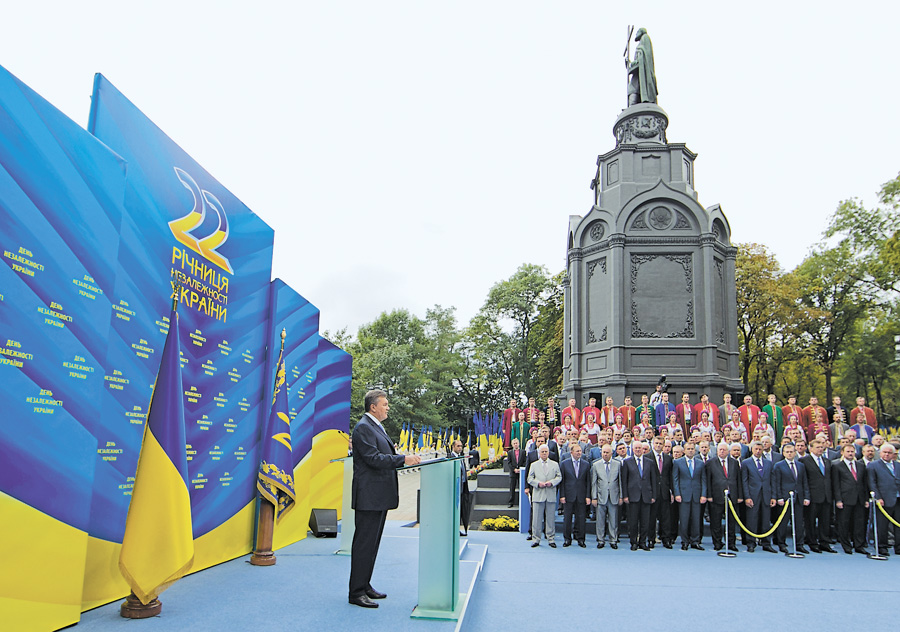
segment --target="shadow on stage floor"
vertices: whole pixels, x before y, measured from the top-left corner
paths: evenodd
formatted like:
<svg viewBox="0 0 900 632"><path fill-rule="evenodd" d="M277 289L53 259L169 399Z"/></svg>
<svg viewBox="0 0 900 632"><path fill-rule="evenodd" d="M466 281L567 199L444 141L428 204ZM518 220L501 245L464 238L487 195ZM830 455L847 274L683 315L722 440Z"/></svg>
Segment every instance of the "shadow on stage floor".
<svg viewBox="0 0 900 632"><path fill-rule="evenodd" d="M685 623L694 632L710 629L749 630L788 628L794 632L863 625L870 630L896 628L892 616L878 616L879 609L890 611L900 598L900 587L895 581L900 560L872 561L860 555L811 554L804 559L790 559L780 554L740 552L734 559L719 558L715 552L657 548L649 552L630 552L627 542L617 551L596 549L590 537L587 550L578 547L550 549L545 543L533 550L522 534L470 531L469 545L488 545L488 553L460 627L461 632L481 632L509 624L518 632L553 631L575 616L579 628L611 630L639 625L643 629L667 629ZM119 630L176 631L277 631L290 630L375 632L424 631L455 631L457 622L410 619L417 600L418 529L404 527L401 521L388 521L372 584L389 595L375 611L347 604L349 557L334 556L339 540L308 538L277 552L278 564L265 569L247 564L248 555L185 578L163 594L163 616L137 623L119 618L118 602L84 613L74 632ZM461 571L461 585L470 579ZM863 608L870 613L863 622Z"/></svg>

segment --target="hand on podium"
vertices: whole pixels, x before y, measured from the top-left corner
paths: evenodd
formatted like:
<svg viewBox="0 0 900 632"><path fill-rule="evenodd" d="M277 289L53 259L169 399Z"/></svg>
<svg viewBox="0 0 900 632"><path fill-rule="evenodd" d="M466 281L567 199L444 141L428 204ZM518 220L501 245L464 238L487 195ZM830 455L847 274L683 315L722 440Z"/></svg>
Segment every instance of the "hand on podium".
<svg viewBox="0 0 900 632"><path fill-rule="evenodd" d="M416 465L420 464L421 458L417 455L406 455L405 458L405 465L409 466Z"/></svg>

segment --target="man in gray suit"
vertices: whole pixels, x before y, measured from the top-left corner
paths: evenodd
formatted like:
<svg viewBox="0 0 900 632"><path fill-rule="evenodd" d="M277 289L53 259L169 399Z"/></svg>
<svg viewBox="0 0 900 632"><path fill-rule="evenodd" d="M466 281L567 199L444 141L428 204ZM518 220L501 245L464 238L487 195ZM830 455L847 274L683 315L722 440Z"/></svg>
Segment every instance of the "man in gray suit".
<svg viewBox="0 0 900 632"><path fill-rule="evenodd" d="M676 502L679 508L679 532L682 544L681 549L687 551L689 547L698 550L704 550L700 543L702 537L701 516L703 506L706 502L707 490L707 481L704 470L704 462L695 452L695 445L690 442L684 445L685 456L675 460L673 464L673 486Z"/></svg>
<svg viewBox="0 0 900 632"><path fill-rule="evenodd" d="M594 461L591 470L591 491L592 505L596 507L597 515L596 524L597 548L602 549L605 544L605 534L608 528L611 549L617 549L619 517L618 512L619 507L622 503L622 491L620 474L621 462L612 457L612 447L609 443L601 447L601 457Z"/></svg>
<svg viewBox="0 0 900 632"><path fill-rule="evenodd" d="M538 454L539 458L531 464L528 475L527 480L532 489L531 496L532 510L532 547L539 546L543 529L551 548L556 548L555 539L555 520L557 501L557 492L556 488L562 480L561 472L558 464L549 458L550 452L546 445L541 445Z"/></svg>

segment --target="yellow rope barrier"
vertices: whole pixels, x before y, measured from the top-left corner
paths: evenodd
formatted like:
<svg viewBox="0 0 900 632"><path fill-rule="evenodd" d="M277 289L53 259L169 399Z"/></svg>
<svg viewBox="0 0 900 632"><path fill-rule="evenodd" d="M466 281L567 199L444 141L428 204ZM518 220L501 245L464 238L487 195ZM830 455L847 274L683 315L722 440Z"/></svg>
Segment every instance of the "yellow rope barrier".
<svg viewBox="0 0 900 632"><path fill-rule="evenodd" d="M894 525L900 529L900 524L896 521L888 514L884 508L884 506L876 501L876 504L884 516Z"/></svg>
<svg viewBox="0 0 900 632"><path fill-rule="evenodd" d="M788 510L790 505L789 501L785 503L781 514L770 530L763 534L756 534L750 531L740 520L733 504L729 497L727 501L732 514L740 528L752 537L759 539L768 537L774 533L784 518Z"/></svg>

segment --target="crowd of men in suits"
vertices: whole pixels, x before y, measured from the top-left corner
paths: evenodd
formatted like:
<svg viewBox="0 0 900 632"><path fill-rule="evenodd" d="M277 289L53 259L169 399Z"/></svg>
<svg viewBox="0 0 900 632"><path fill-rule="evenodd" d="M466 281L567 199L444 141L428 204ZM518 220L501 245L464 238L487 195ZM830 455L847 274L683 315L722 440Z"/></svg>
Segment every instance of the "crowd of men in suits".
<svg viewBox="0 0 900 632"><path fill-rule="evenodd" d="M762 410L746 395L742 406L734 407L727 393L721 405L712 404L704 394L695 406L686 392L677 406L669 403L668 393L659 390L635 408L628 397L620 408L608 397L602 410L592 398L582 411L572 399L563 411L549 410L505 410L504 419L526 420L517 433L506 434L510 479L509 507L513 505L519 473L525 470L525 490L532 505L531 547L540 546L543 536L554 549L556 513L564 514L564 546L586 546L586 521L589 514L596 516L596 548L618 548L620 524L624 517L632 550L650 550L658 543L669 549L680 539L681 548L702 550L703 523L708 520L713 549L737 551L738 534L747 551L789 552L788 539L799 553L836 553L835 543L847 554L866 553L875 514L878 553L900 555L900 530L870 501L874 499L894 521L900 522L900 465L897 461L898 447L878 435L875 414L860 397L852 412L843 407L838 396L826 411L813 396L808 407L798 408L795 396L782 408L771 394ZM560 420L556 427L546 422L549 418ZM735 512L744 528L738 528Z"/></svg>

